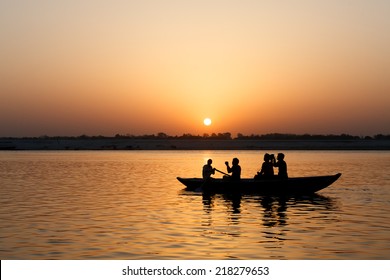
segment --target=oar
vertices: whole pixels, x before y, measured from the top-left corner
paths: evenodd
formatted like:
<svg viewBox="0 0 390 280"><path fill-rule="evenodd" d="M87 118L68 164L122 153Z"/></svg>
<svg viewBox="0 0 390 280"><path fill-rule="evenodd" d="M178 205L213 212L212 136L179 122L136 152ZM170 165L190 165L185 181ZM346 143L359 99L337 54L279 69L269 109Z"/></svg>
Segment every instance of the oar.
<svg viewBox="0 0 390 280"><path fill-rule="evenodd" d="M207 180L204 180L202 184L197 188L196 187L195 191L201 191L203 190L203 186L204 186L206 182L207 184ZM229 177L232 176L215 168L215 171L219 172Z"/></svg>
<svg viewBox="0 0 390 280"><path fill-rule="evenodd" d="M215 169L216 171L223 174L227 176L232 176L228 174L217 169Z"/></svg>

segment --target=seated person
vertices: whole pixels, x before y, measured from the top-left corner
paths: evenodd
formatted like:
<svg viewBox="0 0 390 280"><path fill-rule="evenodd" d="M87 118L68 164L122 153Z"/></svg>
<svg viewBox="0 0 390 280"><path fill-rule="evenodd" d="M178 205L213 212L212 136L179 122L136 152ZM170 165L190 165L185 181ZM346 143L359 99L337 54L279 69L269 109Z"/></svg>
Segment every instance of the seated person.
<svg viewBox="0 0 390 280"><path fill-rule="evenodd" d="M289 178L288 177L287 169L287 165L285 161L284 162L284 157L285 157L283 153L278 153L277 158L277 162L274 162L274 166L277 167L278 167L278 178L285 179Z"/></svg>
<svg viewBox="0 0 390 280"><path fill-rule="evenodd" d="M230 179L235 180L240 180L241 172L241 168L239 164L239 160L238 158L234 158L232 161L232 167L230 167L228 162L226 161L225 163L227 167L227 172L233 174L230 177Z"/></svg>
<svg viewBox="0 0 390 280"><path fill-rule="evenodd" d="M215 168L213 168L211 164L212 164L212 159L208 159L207 164L204 165L202 171L202 176L204 180L208 180L210 179L212 174L215 174Z"/></svg>
<svg viewBox="0 0 390 280"><path fill-rule="evenodd" d="M272 179L274 176L274 172L273 168L275 159L274 156L275 155L269 155L267 152L264 156L264 161L262 164L261 170L255 175L255 179Z"/></svg>

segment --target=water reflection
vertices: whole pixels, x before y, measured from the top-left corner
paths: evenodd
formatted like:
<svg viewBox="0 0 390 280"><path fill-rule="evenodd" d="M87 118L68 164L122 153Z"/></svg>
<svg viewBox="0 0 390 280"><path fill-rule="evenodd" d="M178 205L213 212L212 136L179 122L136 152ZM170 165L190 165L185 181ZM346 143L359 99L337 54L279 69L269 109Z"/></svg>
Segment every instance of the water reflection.
<svg viewBox="0 0 390 280"><path fill-rule="evenodd" d="M204 194L184 191L182 194L188 196L192 195L201 197L202 207L204 214L201 225L204 227L204 236L214 237L222 234L236 238L241 237L253 240L265 250L269 250L276 254L271 256L273 258L282 259L286 257L274 251L276 249L282 249L292 242L296 242L297 239L296 232L300 232L305 235L315 234L319 230L324 229L328 224L330 220L334 218L338 208L336 199L316 194L308 196L271 196L249 195L225 194ZM191 200L186 203L193 203L195 200Z"/></svg>
<svg viewBox="0 0 390 280"><path fill-rule="evenodd" d="M215 201L221 201L225 205L228 216L231 220L231 221L238 222L241 211L242 196L239 194L215 194L203 193L202 196L203 210L204 208L205 213L210 214L213 210L215 205Z"/></svg>
<svg viewBox="0 0 390 280"><path fill-rule="evenodd" d="M259 198L260 205L264 208L263 213L263 225L267 227L281 226L285 226L287 223L287 214L286 216L287 208L287 200L282 197L273 197L265 196Z"/></svg>
<svg viewBox="0 0 390 280"><path fill-rule="evenodd" d="M286 226L288 223L288 215L298 215L294 210L295 209L299 210L300 217L310 216L316 212L319 213L324 213L324 211L336 211L336 204L333 199L322 195L315 194L310 196L291 196L287 197L271 196L264 196L256 198L259 202L259 204L263 209L263 225L267 227L282 226Z"/></svg>
<svg viewBox="0 0 390 280"><path fill-rule="evenodd" d="M332 198L317 194L306 196L243 196L239 194L212 194L202 193L203 212L210 213L215 209L216 202L222 202L227 207L226 212L229 215L238 215L242 213L241 208L243 204L250 206L256 205L261 207L263 210L263 216L264 226L270 226L285 225L288 219L287 216L290 209L299 209L304 216L316 211L335 211L337 207L337 203ZM199 196L201 194L194 192L189 192L183 191L182 194Z"/></svg>

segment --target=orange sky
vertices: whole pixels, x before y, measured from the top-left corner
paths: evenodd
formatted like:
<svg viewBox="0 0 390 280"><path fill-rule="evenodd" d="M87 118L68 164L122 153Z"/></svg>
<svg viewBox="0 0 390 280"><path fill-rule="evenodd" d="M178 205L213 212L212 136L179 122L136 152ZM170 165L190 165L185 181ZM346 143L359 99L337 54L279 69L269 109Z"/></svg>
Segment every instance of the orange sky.
<svg viewBox="0 0 390 280"><path fill-rule="evenodd" d="M172 135L228 132L248 134L281 133L340 134L367 135L390 134L390 1L257 1L253 0L209 1L149 0L139 1L0 1L0 136L80 135L151 134L162 132ZM205 127L202 120L209 116L213 122L210 127Z"/></svg>

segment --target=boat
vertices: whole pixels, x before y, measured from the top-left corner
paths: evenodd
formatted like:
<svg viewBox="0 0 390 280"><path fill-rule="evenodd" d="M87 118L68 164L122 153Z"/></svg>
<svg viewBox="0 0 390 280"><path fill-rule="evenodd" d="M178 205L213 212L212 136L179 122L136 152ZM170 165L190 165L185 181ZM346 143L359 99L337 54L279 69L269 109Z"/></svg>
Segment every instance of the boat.
<svg viewBox="0 0 390 280"><path fill-rule="evenodd" d="M185 190L192 191L200 191L212 193L237 193L246 194L285 195L297 194L299 195L312 194L329 186L337 180L341 176L341 172L333 175L302 177L294 177L286 179L281 179L276 177L272 179L255 179L245 178L235 181L228 178L212 178L209 180L205 180L201 178L187 178L177 177L177 180L186 186Z"/></svg>

